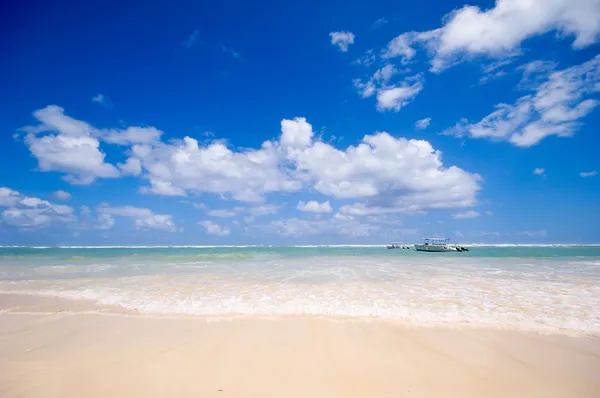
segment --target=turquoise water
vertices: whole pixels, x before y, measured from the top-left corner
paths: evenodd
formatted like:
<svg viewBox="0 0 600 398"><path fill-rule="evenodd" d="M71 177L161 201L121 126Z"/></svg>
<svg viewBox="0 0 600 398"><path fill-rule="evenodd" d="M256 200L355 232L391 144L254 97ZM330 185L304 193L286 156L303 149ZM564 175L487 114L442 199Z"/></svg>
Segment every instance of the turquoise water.
<svg viewBox="0 0 600 398"><path fill-rule="evenodd" d="M15 292L71 298L91 299L103 304L112 304L146 313L215 315L232 314L260 314L265 315L298 314L393 318L419 324L432 323L473 324L528 329L565 330L600 333L600 246L555 245L551 246L474 246L469 253L425 253L412 250L388 250L382 247L274 247L48 248L0 247L0 292Z"/></svg>

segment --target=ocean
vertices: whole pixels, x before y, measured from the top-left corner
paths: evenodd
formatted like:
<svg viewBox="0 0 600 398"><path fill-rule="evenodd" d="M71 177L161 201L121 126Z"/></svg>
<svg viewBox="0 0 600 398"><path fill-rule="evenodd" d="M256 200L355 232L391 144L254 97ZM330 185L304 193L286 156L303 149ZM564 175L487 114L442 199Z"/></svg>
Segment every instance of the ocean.
<svg viewBox="0 0 600 398"><path fill-rule="evenodd" d="M397 249L388 250L381 246L223 247L0 247L0 293L15 293L92 300L100 304L117 306L147 314L182 315L306 315L393 319L419 325L440 324L475 325L528 330L565 331L596 334L600 332L600 246L566 245L529 246L503 245L499 246L471 246L468 253L428 253Z"/></svg>

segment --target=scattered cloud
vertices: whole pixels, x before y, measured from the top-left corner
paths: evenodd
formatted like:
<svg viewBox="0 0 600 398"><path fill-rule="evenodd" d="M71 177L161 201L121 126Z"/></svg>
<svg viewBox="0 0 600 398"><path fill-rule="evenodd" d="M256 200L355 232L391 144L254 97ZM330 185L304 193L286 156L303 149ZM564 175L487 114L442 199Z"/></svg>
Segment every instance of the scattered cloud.
<svg viewBox="0 0 600 398"><path fill-rule="evenodd" d="M417 121L415 124L416 129L421 130L425 129L430 125L432 118L430 117L428 117Z"/></svg>
<svg viewBox="0 0 600 398"><path fill-rule="evenodd" d="M533 170L533 174L536 175L541 175L545 173L545 169L543 168L536 168Z"/></svg>
<svg viewBox="0 0 600 398"><path fill-rule="evenodd" d="M333 211L329 201L327 201L320 203L316 201L311 201L307 202L299 201L297 208L301 211L305 212L320 213L329 213Z"/></svg>
<svg viewBox="0 0 600 398"><path fill-rule="evenodd" d="M485 84L491 80L495 80L508 74L504 68L504 67L509 65L515 62L517 58L509 58L505 59L501 59L493 62L482 67L483 75L479 80L479 84Z"/></svg>
<svg viewBox="0 0 600 398"><path fill-rule="evenodd" d="M199 225L203 226L207 234L212 235L221 236L221 237L230 235L231 232L229 228L210 221L202 221L198 223Z"/></svg>
<svg viewBox="0 0 600 398"><path fill-rule="evenodd" d="M493 212L491 211L486 211L485 214L488 215L493 215Z"/></svg>
<svg viewBox="0 0 600 398"><path fill-rule="evenodd" d="M103 105L108 105L108 98L104 96L104 95L100 93L93 97L92 96L92 101Z"/></svg>
<svg viewBox="0 0 600 398"><path fill-rule="evenodd" d="M484 11L476 6L465 6L450 13L443 18L443 24L440 28L422 32L405 32L393 39L388 45L384 53L386 57L401 57L403 62L407 62L415 56L417 45L425 46L431 57L431 71L438 72L463 61L483 56L498 59L512 57L519 54L521 43L530 38L550 32L556 32L558 37L573 37L572 48L581 49L597 42L600 34L600 6L596 0L533 0L525 2L518 0L497 0L494 7Z"/></svg>
<svg viewBox="0 0 600 398"><path fill-rule="evenodd" d="M193 31L183 43L184 47L188 48L188 49L194 46L198 39L199 32L197 29Z"/></svg>
<svg viewBox="0 0 600 398"><path fill-rule="evenodd" d="M63 200L70 200L72 197L73 196L69 193L65 191L59 190L52 192L52 196L58 199Z"/></svg>
<svg viewBox="0 0 600 398"><path fill-rule="evenodd" d="M388 20L383 17L380 18L373 22L372 27L374 29L375 29L379 28L388 23Z"/></svg>
<svg viewBox="0 0 600 398"><path fill-rule="evenodd" d="M230 55L235 58L240 60L242 58L241 54L232 48L221 44L220 47L223 52Z"/></svg>
<svg viewBox="0 0 600 398"><path fill-rule="evenodd" d="M595 171L584 172L580 172L579 174L580 176L585 178L586 177L592 177L597 175L597 171L593 170Z"/></svg>
<svg viewBox="0 0 600 398"><path fill-rule="evenodd" d="M149 209L130 206L113 207L108 205L103 205L96 210L101 214L112 216L116 216L132 218L134 227L139 230L159 230L171 232L175 232L179 230L174 223L171 215L155 214Z"/></svg>
<svg viewBox="0 0 600 398"><path fill-rule="evenodd" d="M374 64L374 63L376 59L377 58L372 49L366 51L364 55L353 61L354 64L368 67Z"/></svg>
<svg viewBox="0 0 600 398"><path fill-rule="evenodd" d="M1 214L1 218L2 222L8 225L25 228L40 228L49 226L58 223L71 223L77 220L71 207L62 205L56 205L48 201L33 197L25 196L18 192L6 187L0 187L0 208L4 208Z"/></svg>
<svg viewBox="0 0 600 398"><path fill-rule="evenodd" d="M581 120L597 106L600 101L583 98L588 95L597 92L600 81L600 55L582 64L548 74L543 82L533 89L534 93L520 98L513 105L501 104L496 105L497 110L485 117L477 123L469 123L465 118L455 126L441 133L458 137L485 138L500 141L507 141L519 147L527 147L535 145L548 136L568 137L573 135L581 125Z"/></svg>
<svg viewBox="0 0 600 398"><path fill-rule="evenodd" d="M538 230L540 231L523 231L517 232L517 236L518 235L529 237L543 237L547 236L547 232L543 230Z"/></svg>
<svg viewBox="0 0 600 398"><path fill-rule="evenodd" d="M348 52L349 45L353 44L356 36L352 32L340 31L338 32L331 32L329 33L332 45L337 46L340 51L344 52Z"/></svg>
<svg viewBox="0 0 600 398"><path fill-rule="evenodd" d="M383 87L377 90L377 109L380 111L392 110L398 112L403 107L412 102L417 95L423 90L423 79L421 75L416 75L405 79L400 84Z"/></svg>
<svg viewBox="0 0 600 398"><path fill-rule="evenodd" d="M475 218L480 216L480 213L476 211L472 210L468 210L468 211L452 214L451 217L458 220Z"/></svg>

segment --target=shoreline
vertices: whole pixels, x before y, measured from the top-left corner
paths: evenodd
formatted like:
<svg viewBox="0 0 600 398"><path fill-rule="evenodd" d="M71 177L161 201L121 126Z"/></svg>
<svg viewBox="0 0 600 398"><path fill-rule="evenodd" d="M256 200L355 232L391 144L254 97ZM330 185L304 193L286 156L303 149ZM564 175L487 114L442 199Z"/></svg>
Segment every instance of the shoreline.
<svg viewBox="0 0 600 398"><path fill-rule="evenodd" d="M575 338L600 339L600 332L586 332L568 329L544 328L527 328L510 325L498 325L478 323L413 322L404 319L373 316L356 316L321 314L248 314L227 313L213 314L157 313L140 312L117 305L100 304L88 299L67 298L43 294L29 293L14 293L0 292L0 317L5 314L22 315L50 315L61 314L74 316L79 315L95 315L111 317L118 317L165 320L196 320L208 322L247 320L252 319L269 321L278 320L313 320L340 323L373 323L410 329L476 330L502 331L551 336L562 336Z"/></svg>

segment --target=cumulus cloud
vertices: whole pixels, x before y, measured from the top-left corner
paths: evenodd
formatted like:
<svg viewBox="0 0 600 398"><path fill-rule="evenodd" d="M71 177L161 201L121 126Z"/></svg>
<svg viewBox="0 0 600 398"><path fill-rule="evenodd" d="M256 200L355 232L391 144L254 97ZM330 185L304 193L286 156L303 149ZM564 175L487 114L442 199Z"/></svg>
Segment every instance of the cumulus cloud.
<svg viewBox="0 0 600 398"><path fill-rule="evenodd" d="M422 130L427 128L430 124L432 119L431 117L429 117L419 120L415 123L415 127L419 130Z"/></svg>
<svg viewBox="0 0 600 398"><path fill-rule="evenodd" d="M246 202L263 202L268 193L294 192L304 188L311 188L332 198L357 199L362 206L397 211L421 211L433 208L464 208L475 204L481 178L454 166L444 167L440 153L426 141L392 137L389 133L379 132L365 136L359 145L340 149L317 138L310 123L305 118L285 119L281 120L281 134L277 139L265 141L260 148L231 149L222 141L214 141L202 144L190 137L165 142L161 140L162 132L152 127L129 128L120 130L99 130L84 122L65 116L61 107L47 107L39 115L42 125L25 129L33 141L45 139L37 134L52 128L51 137L83 138L98 145L98 138L116 145L125 145L126 162L117 164L120 170L104 162L104 154L95 147L100 157L80 155L77 162L68 156L78 147L68 147L50 160L39 155L40 165L51 164L44 168L68 172L72 181L90 182L99 177L116 177L120 175L135 175L148 182L139 189L144 193L171 196L186 196L190 194L211 193L223 198ZM249 217L256 217L260 211L276 212L279 208L256 204L246 211ZM392 69L382 68L377 75L378 80L387 81L393 73Z"/></svg>
<svg viewBox="0 0 600 398"><path fill-rule="evenodd" d="M45 200L34 197L27 197L18 192L6 187L0 187L0 207L5 208L2 212L2 221L7 224L13 226L31 228L46 227L52 224L59 223L70 223L76 220L71 207L62 205L57 205Z"/></svg>
<svg viewBox="0 0 600 398"><path fill-rule="evenodd" d="M179 230L174 223L171 215L155 214L149 209L130 206L113 207L111 206L105 205L100 207L96 210L102 215L126 217L133 219L133 224L136 229L141 230L159 230L171 232L175 232ZM111 223L112 216L104 219L112 225L113 221Z"/></svg>
<svg viewBox="0 0 600 398"><path fill-rule="evenodd" d="M59 190L52 192L52 196L58 199L63 200L69 200L72 198L71 194L65 191Z"/></svg>
<svg viewBox="0 0 600 398"><path fill-rule="evenodd" d="M54 171L66 173L65 180L74 184L90 184L97 178L117 178L120 173L114 166L105 162L105 155L100 149L99 140L91 135L96 130L87 123L72 118L64 114L63 108L52 105L34 112L33 116L41 122L38 126L32 126L21 128L27 134L24 140L31 152L38 160L40 171Z"/></svg>
<svg viewBox="0 0 600 398"><path fill-rule="evenodd" d="M544 168L536 168L533 170L533 174L536 175L540 175L544 174L545 170Z"/></svg>
<svg viewBox="0 0 600 398"><path fill-rule="evenodd" d="M384 53L385 57L401 57L404 63L415 57L416 46L423 45L431 56L431 71L438 72L466 59L482 56L497 58L509 57L519 53L522 41L549 32L556 32L558 37L573 38L572 47L577 49L586 47L598 41L600 30L600 3L596 0L497 0L494 8L483 10L476 6L465 6L452 12L443 18L444 23L441 27L430 31L402 33L389 43Z"/></svg>
<svg viewBox="0 0 600 398"><path fill-rule="evenodd" d="M307 202L299 201L297 208L303 212L322 213L329 213L333 211L329 201L327 201L320 203L316 201L311 201Z"/></svg>
<svg viewBox="0 0 600 398"><path fill-rule="evenodd" d="M597 175L597 171L593 170L595 171L584 172L580 172L579 174L580 176L585 178L586 177L592 177Z"/></svg>
<svg viewBox="0 0 600 398"><path fill-rule="evenodd" d="M207 234L211 235L222 236L226 236L230 235L231 232L229 228L210 221L202 221L198 223L199 225L203 226Z"/></svg>
<svg viewBox="0 0 600 398"><path fill-rule="evenodd" d="M348 52L349 45L353 44L355 39L355 35L351 32L343 31L337 32L331 32L329 33L332 45L337 46L340 51L344 52Z"/></svg>
<svg viewBox="0 0 600 398"><path fill-rule="evenodd" d="M600 56L596 56L587 62L562 70L549 73L541 83L532 89L533 93L520 98L513 104L496 104L496 110L476 123L470 123L464 119L455 126L442 133L458 137L487 138L487 139L507 141L519 147L528 147L536 144L548 136L568 137L573 135L581 125L581 120L595 108L599 102L585 97L597 92L600 81Z"/></svg>
<svg viewBox="0 0 600 398"><path fill-rule="evenodd" d="M470 219L475 218L480 216L480 213L476 211L472 210L468 210L468 211L456 213L451 215L451 217L458 220L465 219Z"/></svg>
<svg viewBox="0 0 600 398"><path fill-rule="evenodd" d="M316 142L306 148L296 149L288 153L288 159L295 163L297 171L303 179L311 181L314 189L328 196L341 199L361 199L369 201L360 205L370 208L380 208L393 211L416 211L434 208L470 207L476 202L476 194L480 187L480 176L466 172L456 166L444 167L441 160L441 152L434 150L429 142L421 140L411 140L393 137L387 133L383 132L365 136L361 144L341 150L322 142Z"/></svg>

